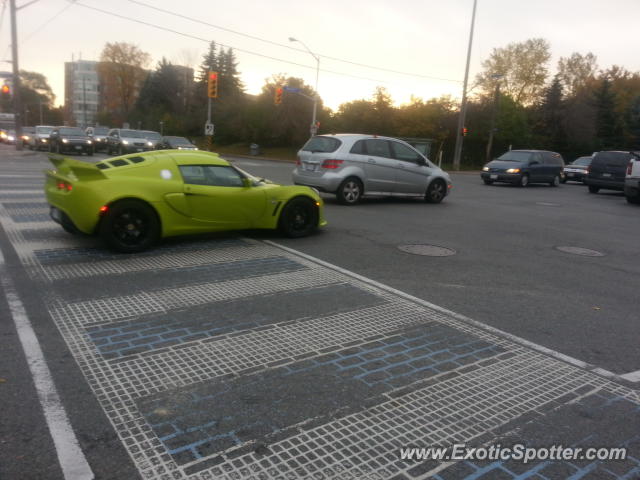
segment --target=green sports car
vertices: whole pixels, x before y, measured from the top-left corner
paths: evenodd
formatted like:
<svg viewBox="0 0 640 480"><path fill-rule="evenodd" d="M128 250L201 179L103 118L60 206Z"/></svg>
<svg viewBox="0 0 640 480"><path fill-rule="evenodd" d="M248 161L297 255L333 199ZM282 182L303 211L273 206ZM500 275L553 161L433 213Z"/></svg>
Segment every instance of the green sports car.
<svg viewBox="0 0 640 480"><path fill-rule="evenodd" d="M139 252L149 247L162 237L229 230L256 229L278 229L288 237L301 237L311 234L317 227L327 225L323 215L323 203L316 190L301 186L281 186L253 176L232 165L215 154L202 151L164 150L132 154L107 159L94 164L58 156L49 156L56 169L46 171L45 191L52 219L70 233L98 234L111 248L121 252Z"/></svg>

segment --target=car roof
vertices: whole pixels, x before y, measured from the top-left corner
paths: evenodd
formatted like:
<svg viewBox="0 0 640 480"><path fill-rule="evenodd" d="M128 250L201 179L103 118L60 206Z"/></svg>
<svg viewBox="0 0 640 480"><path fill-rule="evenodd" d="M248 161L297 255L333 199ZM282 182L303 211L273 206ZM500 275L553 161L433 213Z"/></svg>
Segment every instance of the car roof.
<svg viewBox="0 0 640 480"><path fill-rule="evenodd" d="M219 157L217 153L189 150L190 151L180 150L170 150L169 152L171 156L175 161L177 165L203 165L226 166L230 166L229 162Z"/></svg>

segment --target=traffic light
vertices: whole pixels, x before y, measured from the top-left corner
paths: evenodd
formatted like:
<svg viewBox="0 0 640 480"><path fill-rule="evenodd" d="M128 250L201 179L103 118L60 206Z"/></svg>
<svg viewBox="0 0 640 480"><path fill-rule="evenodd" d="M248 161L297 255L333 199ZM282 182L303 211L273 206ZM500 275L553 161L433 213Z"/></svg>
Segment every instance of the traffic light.
<svg viewBox="0 0 640 480"><path fill-rule="evenodd" d="M275 91L275 95L274 102L276 105L280 105L282 102L283 95L283 91L284 91L282 87L277 87Z"/></svg>
<svg viewBox="0 0 640 480"><path fill-rule="evenodd" d="M218 94L218 72L210 71L208 75L208 98L217 98Z"/></svg>
<svg viewBox="0 0 640 480"><path fill-rule="evenodd" d="M9 85L7 84L3 84L1 88L1 91L3 95L10 95L11 91L11 89Z"/></svg>
<svg viewBox="0 0 640 480"><path fill-rule="evenodd" d="M466 127L465 126L462 130L462 134L463 136L467 136L468 132L468 128Z"/></svg>

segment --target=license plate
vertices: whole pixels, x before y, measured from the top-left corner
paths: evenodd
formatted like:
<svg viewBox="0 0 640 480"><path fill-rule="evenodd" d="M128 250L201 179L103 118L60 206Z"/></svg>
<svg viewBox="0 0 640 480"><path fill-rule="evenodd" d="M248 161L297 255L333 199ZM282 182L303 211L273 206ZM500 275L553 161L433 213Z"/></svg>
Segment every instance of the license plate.
<svg viewBox="0 0 640 480"><path fill-rule="evenodd" d="M137 152L141 152L144 150L141 148L137 148Z"/></svg>
<svg viewBox="0 0 640 480"><path fill-rule="evenodd" d="M602 177L610 177L613 175L610 173L602 173Z"/></svg>
<svg viewBox="0 0 640 480"><path fill-rule="evenodd" d="M75 147L76 150L81 150L82 148L83 147L78 145L76 146Z"/></svg>
<svg viewBox="0 0 640 480"><path fill-rule="evenodd" d="M490 179L494 180L498 179L498 175L496 174L491 174L490 177Z"/></svg>
<svg viewBox="0 0 640 480"><path fill-rule="evenodd" d="M568 173L567 176L569 177L573 177L576 175L573 173Z"/></svg>
<svg viewBox="0 0 640 480"><path fill-rule="evenodd" d="M61 222L61 215L60 211L56 208L52 207L50 213L51 216L53 220L54 220L57 222Z"/></svg>
<svg viewBox="0 0 640 480"><path fill-rule="evenodd" d="M306 171L310 171L312 172L316 171L316 165L314 164L306 164L305 163L304 168Z"/></svg>

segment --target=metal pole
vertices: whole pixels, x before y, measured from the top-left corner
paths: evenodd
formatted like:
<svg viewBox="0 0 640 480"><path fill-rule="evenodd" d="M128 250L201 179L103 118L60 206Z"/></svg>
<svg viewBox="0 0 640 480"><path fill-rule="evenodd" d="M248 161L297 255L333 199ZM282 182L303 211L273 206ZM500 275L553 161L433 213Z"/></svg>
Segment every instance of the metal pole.
<svg viewBox="0 0 640 480"><path fill-rule="evenodd" d="M87 124L87 114L86 93L86 89L85 76L83 75L82 76L83 105L83 124L82 126L86 128Z"/></svg>
<svg viewBox="0 0 640 480"><path fill-rule="evenodd" d="M42 125L44 124L43 119L43 113L42 102L43 101L39 100L39 111L40 121L40 125Z"/></svg>
<svg viewBox="0 0 640 480"><path fill-rule="evenodd" d="M207 124L211 124L212 106L212 98L210 97L209 96L208 101L207 120ZM207 135L207 151L212 151L213 147L212 135Z"/></svg>
<svg viewBox="0 0 640 480"><path fill-rule="evenodd" d="M16 5L15 0L10 0L11 33L12 43L12 56L13 78L13 107L15 118L15 135L16 139L20 139L22 136L22 105L20 92L21 86L19 72L18 53L17 34L16 11ZM22 141L15 141L16 150L21 151L22 149Z"/></svg>
<svg viewBox="0 0 640 480"><path fill-rule="evenodd" d="M460 165L463 139L462 130L464 127L467 103L467 90L468 78L472 45L477 2L477 0L474 0L472 16L469 39L463 88L463 92L460 112L456 137L456 141L454 153L453 166L454 170L460 170Z"/></svg>

